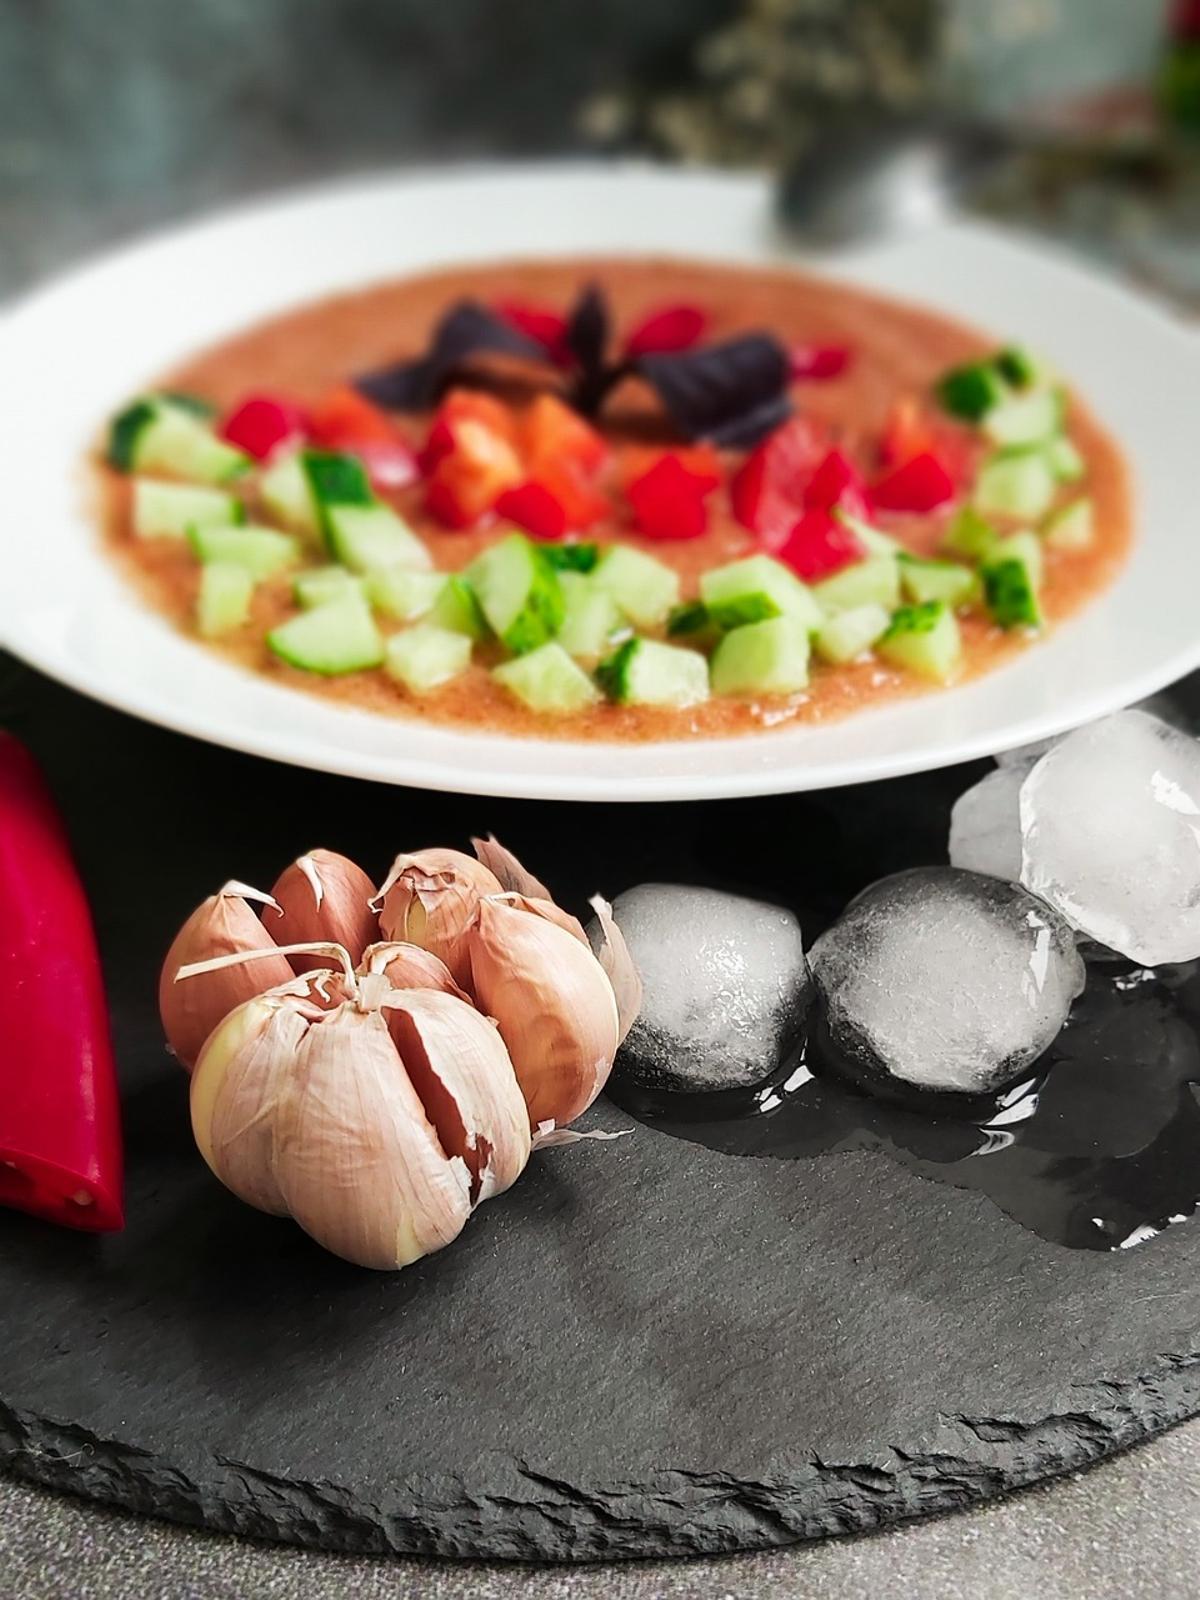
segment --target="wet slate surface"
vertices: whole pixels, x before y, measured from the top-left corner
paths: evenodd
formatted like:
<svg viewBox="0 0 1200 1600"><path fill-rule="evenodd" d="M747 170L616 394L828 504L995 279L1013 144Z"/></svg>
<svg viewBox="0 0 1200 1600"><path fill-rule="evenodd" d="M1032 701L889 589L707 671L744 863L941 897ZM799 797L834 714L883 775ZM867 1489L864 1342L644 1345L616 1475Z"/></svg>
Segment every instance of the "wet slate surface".
<svg viewBox="0 0 1200 1600"><path fill-rule="evenodd" d="M914 859L939 859L949 803L968 770L821 797L648 810L525 805L395 791L271 766L138 726L25 674L0 672L0 717L38 749L63 800L96 905L112 988L128 1125L131 1228L118 1240L74 1238L13 1215L0 1217L0 1462L27 1477L175 1519L334 1549L573 1559L714 1552L766 1546L951 1508L1117 1449L1200 1408L1200 1228L1187 1224L1140 1248L1111 1254L1066 1250L1022 1230L982 1196L929 1182L868 1151L797 1162L751 1161L655 1133L602 1102L595 1123L636 1128L628 1140L546 1153L510 1195L484 1209L455 1248L394 1279L363 1274L327 1258L288 1225L246 1211L214 1183L189 1145L183 1082L162 1050L152 1001L156 960L182 914L226 875L268 882L281 862L318 841L353 852L378 873L393 851L493 827L571 900L650 877L684 877L795 900L822 921L862 882Z"/></svg>

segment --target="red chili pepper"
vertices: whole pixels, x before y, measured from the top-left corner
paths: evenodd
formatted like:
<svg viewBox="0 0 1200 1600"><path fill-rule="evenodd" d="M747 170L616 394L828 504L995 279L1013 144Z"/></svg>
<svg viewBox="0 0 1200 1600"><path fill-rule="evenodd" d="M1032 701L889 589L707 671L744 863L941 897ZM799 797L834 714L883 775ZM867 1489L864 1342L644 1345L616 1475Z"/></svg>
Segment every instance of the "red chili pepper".
<svg viewBox="0 0 1200 1600"><path fill-rule="evenodd" d="M651 465L626 482L626 492L633 510L636 527L647 539L680 540L696 537L706 532L708 518L707 498L719 482L719 469L714 451L702 447L692 450L665 451L658 454Z"/></svg>
<svg viewBox="0 0 1200 1600"><path fill-rule="evenodd" d="M566 340L567 320L563 314L545 305L518 299L501 299L494 304L495 312L512 326L543 347L557 365L570 364L571 354Z"/></svg>
<svg viewBox="0 0 1200 1600"><path fill-rule="evenodd" d="M302 437L306 431L307 419L303 410L287 398L266 394L256 394L246 398L225 418L220 429L221 436L256 459L265 460L284 442Z"/></svg>
<svg viewBox="0 0 1200 1600"><path fill-rule="evenodd" d="M866 552L853 532L826 510L812 507L795 524L788 539L778 551L779 559L789 566L805 581L817 581L863 558Z"/></svg>
<svg viewBox="0 0 1200 1600"><path fill-rule="evenodd" d="M789 363L790 375L793 381L828 380L841 375L850 364L852 353L849 347L842 345L816 345L796 344L789 350Z"/></svg>
<svg viewBox="0 0 1200 1600"><path fill-rule="evenodd" d="M0 1046L0 1202L60 1224L88 1231L113 1231L123 1227L123 1171L117 1088L103 983L87 901L72 862L68 841L44 781L28 752L11 736L0 734L0 944L0 1012L4 1020Z"/></svg>
<svg viewBox="0 0 1200 1600"><path fill-rule="evenodd" d="M535 468L546 462L567 462L579 468L584 474L591 475L601 467L607 458L608 448L601 434L556 395L542 393L534 400L520 420L519 439L524 458Z"/></svg>
<svg viewBox="0 0 1200 1600"><path fill-rule="evenodd" d="M631 359L647 354L674 353L690 349L701 339L707 328L709 320L707 313L699 307L688 303L678 303L660 307L643 318L629 333L625 341L624 354Z"/></svg>
<svg viewBox="0 0 1200 1600"><path fill-rule="evenodd" d="M943 460L932 451L926 451L896 468L875 484L871 492L875 505L886 510L917 513L930 512L955 497L957 487L955 479Z"/></svg>
<svg viewBox="0 0 1200 1600"><path fill-rule="evenodd" d="M756 534L765 549L776 551L785 544L803 507L805 489L828 449L827 431L807 417L792 417L752 451L731 481L731 504L737 520Z"/></svg>
<svg viewBox="0 0 1200 1600"><path fill-rule="evenodd" d="M611 510L608 502L573 470L568 461L551 462L547 461L522 483L501 493L495 504L497 514L512 521L535 537L551 540L561 539L566 533L587 528Z"/></svg>

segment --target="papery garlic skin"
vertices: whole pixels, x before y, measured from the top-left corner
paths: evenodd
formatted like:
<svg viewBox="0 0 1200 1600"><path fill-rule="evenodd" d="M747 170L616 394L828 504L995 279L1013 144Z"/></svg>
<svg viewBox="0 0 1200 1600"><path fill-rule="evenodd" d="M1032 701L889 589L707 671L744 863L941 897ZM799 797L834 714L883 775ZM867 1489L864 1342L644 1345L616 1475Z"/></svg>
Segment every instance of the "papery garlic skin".
<svg viewBox="0 0 1200 1600"><path fill-rule="evenodd" d="M359 966L362 972L382 973L395 990L438 990L470 1003L470 997L455 981L443 961L431 952L411 943L386 941L369 946L364 952Z"/></svg>
<svg viewBox="0 0 1200 1600"><path fill-rule="evenodd" d="M171 1049L186 1069L192 1069L210 1032L234 1009L247 1000L294 977L291 965L283 955L268 955L247 964L200 975L182 984L174 981L180 967L233 953L274 950L277 942L242 893L243 886L231 883L203 902L185 922L168 950L161 970L158 995L161 1020Z"/></svg>
<svg viewBox="0 0 1200 1600"><path fill-rule="evenodd" d="M466 936L482 897L501 893L501 884L488 867L471 857L451 849L433 848L396 858L375 902L379 910L379 923L385 939L416 944L441 958L459 987L470 987L471 966Z"/></svg>
<svg viewBox="0 0 1200 1600"><path fill-rule="evenodd" d="M346 948L356 966L366 948L379 937L379 920L370 903L376 893L371 879L356 863L339 853L316 848L285 868L270 891L282 914L271 930L278 944L333 941ZM303 973L323 965L320 956L297 954L289 958L294 972Z"/></svg>
<svg viewBox="0 0 1200 1600"><path fill-rule="evenodd" d="M522 1089L532 1127L548 1120L560 1128L572 1121L597 1097L609 1075L619 1042L619 1018L612 986L591 949L547 914L544 902L509 895L482 899L469 938L472 987L479 1008L496 1021Z"/></svg>

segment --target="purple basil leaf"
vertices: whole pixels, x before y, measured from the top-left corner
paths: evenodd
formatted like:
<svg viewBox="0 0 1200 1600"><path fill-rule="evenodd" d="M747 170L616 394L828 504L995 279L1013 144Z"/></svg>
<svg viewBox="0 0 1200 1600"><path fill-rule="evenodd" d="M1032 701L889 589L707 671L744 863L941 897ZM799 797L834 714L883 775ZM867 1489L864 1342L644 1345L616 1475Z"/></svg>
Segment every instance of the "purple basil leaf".
<svg viewBox="0 0 1200 1600"><path fill-rule="evenodd" d="M444 315L435 331L427 354L356 377L353 385L368 398L387 409L406 411L429 409L455 373L476 354L484 352L509 354L545 364L547 357L544 348L479 303L463 299Z"/></svg>
<svg viewBox="0 0 1200 1600"><path fill-rule="evenodd" d="M631 363L632 368L655 388L672 421L686 437L731 446L745 446L758 442L791 412L787 392L789 376L787 353L778 340L764 333L742 335L715 345L674 353L646 354Z"/></svg>
<svg viewBox="0 0 1200 1600"><path fill-rule="evenodd" d="M565 332L565 342L586 377L596 374L603 368L610 337L610 316L607 301L601 289L592 283L581 292L570 312Z"/></svg>

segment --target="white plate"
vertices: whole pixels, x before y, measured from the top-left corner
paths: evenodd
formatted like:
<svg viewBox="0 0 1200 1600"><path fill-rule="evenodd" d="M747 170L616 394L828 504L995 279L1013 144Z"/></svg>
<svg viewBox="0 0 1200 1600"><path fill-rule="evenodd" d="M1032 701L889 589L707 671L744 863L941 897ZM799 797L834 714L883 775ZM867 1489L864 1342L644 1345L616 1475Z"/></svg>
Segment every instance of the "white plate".
<svg viewBox="0 0 1200 1600"><path fill-rule="evenodd" d="M1141 535L1131 564L1107 596L1040 646L974 684L863 713L836 724L723 740L620 746L462 732L341 708L240 671L177 633L137 599L100 551L84 511L80 460L101 418L160 371L209 341L296 302L363 282L455 260L534 254L663 251L752 262L780 259L765 183L755 179L634 167L556 166L369 180L244 209L120 252L43 288L0 319L0 372L7 396L0 637L13 653L80 691L138 716L237 749L347 775L466 792L587 800L656 800L770 793L833 786L941 766L1050 734L1152 692L1200 663L1197 617L1200 343L1136 297L1044 250L980 226L962 224L827 263L831 270L870 287L918 300L1043 350L1085 393L1128 451L1135 469Z"/></svg>

